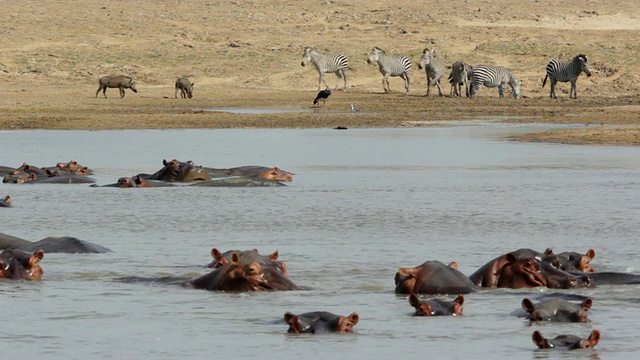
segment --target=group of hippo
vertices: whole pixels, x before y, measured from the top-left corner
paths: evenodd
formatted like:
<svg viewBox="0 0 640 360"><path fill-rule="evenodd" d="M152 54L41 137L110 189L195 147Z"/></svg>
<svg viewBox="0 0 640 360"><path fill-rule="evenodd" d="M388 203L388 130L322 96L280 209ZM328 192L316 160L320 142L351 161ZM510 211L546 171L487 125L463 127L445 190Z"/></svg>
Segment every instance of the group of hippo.
<svg viewBox="0 0 640 360"><path fill-rule="evenodd" d="M174 159L170 161L163 160L163 168L152 174L141 173L130 177L122 177L115 183L102 186L111 187L155 187L170 186L180 183L188 183L192 186L219 187L284 186L284 182L292 182L293 174L275 167L253 166L245 166L230 168L213 168L196 165L191 161L182 162ZM94 179L90 177L94 172L87 167L79 165L76 161L72 160L66 163L60 162L50 167L38 167L24 163L16 168L5 166L0 166L0 174L3 178L3 183L26 183L30 184L47 183L67 184L72 183L95 183ZM4 201L10 206L10 197Z"/></svg>
<svg viewBox="0 0 640 360"><path fill-rule="evenodd" d="M520 249L495 258L481 267L469 277L458 271L456 262L446 265L438 261L427 261L421 265L411 268L400 268L395 276L395 293L408 295L408 301L416 316L459 316L463 314L464 295L485 289L498 288L528 288L541 287L565 289L606 285L640 284L640 275L630 273L596 272L590 262L595 256L595 251L590 249L584 254L573 252L554 253L550 248L541 253L531 249ZM215 247L210 253L214 260L206 266L214 270L197 278L172 278L165 282L191 288L214 291L238 292L304 290L288 278L286 263L278 259L278 252L262 256L256 249L220 251ZM0 248L7 249L0 254L0 278L35 280L40 280L43 272L39 264L44 256L44 247L53 245L56 250L73 247L74 252L102 252L110 250L73 238L49 238L33 243L0 234ZM587 312L592 306L592 298L567 294L550 294L537 303L528 298L522 299L521 310L513 313L534 322L589 322ZM351 332L360 319L356 312L344 316L322 311L301 314L285 313L284 320L290 333ZM600 340L600 331L594 330L585 338L573 335L561 335L554 338L545 338L538 330L532 334L532 340L540 348L577 349L593 348ZM126 277L118 280L128 282L157 282L157 278ZM423 295L456 295L453 300L434 297L423 299ZM579 303L569 302L578 299Z"/></svg>
<svg viewBox="0 0 640 360"><path fill-rule="evenodd" d="M111 75L102 77L98 80L99 86L94 97L98 97L101 90L105 98L107 98L106 93L107 88L117 88L122 99L125 95L125 89L129 89L137 94L136 83L132 77L124 75ZM184 76L176 80L175 85L175 98L177 98L179 91L182 98L187 98L191 99L193 96L193 91L194 83Z"/></svg>

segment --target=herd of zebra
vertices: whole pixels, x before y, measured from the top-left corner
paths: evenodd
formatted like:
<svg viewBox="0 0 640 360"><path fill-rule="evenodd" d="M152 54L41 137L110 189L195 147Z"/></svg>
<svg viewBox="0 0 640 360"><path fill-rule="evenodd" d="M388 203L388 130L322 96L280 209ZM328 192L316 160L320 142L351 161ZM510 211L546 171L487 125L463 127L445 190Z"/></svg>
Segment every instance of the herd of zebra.
<svg viewBox="0 0 640 360"><path fill-rule="evenodd" d="M456 61L451 66L451 71L447 79L451 85L450 96L462 96L462 86L465 86L465 95L470 98L474 98L482 85L492 88L497 86L500 98L504 98L504 91L507 85L511 87L513 95L516 99L520 98L520 87L521 81L516 78L511 70L501 66L481 65L473 67L461 61ZM576 99L576 80L583 71L587 76L591 76L587 55L579 54L569 61L556 59L551 59L546 66L546 75L543 82L542 87L550 80L550 98L557 99L555 88L557 82L571 82L570 98ZM390 93L389 77L401 77L404 81L407 94L409 93L410 79L409 75L412 65L410 56L389 54L375 46L367 59L368 64L377 64L383 76L383 89L386 93ZM318 91L323 82L327 89L329 87L324 79L324 73L334 73L344 81L344 90L347 90L347 78L348 60L346 54L325 55L310 47L305 47L301 65L305 66L309 62L313 64L319 73ZM427 97L434 84L438 89L439 95L443 96L440 84L441 78L445 75L446 67L443 59L435 53L434 49L424 49L422 57L418 63L418 69L425 69L427 84Z"/></svg>

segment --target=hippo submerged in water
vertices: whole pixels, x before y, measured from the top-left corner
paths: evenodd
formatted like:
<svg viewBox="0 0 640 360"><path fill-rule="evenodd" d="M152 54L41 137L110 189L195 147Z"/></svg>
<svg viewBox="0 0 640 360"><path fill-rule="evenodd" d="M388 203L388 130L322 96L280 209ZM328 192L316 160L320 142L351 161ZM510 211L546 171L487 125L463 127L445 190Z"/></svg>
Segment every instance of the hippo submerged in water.
<svg viewBox="0 0 640 360"><path fill-rule="evenodd" d="M433 299L429 299L421 301L416 294L410 294L409 301L410 305L415 308L415 316L444 316L448 315L457 316L462 315L463 311L464 295L459 295L453 300Z"/></svg>
<svg viewBox="0 0 640 360"><path fill-rule="evenodd" d="M593 349L598 343L600 339L600 332L594 328L587 339L572 335L559 335L552 339L544 338L542 334L538 331L535 331L532 335L533 342L541 349L558 349L565 350L588 349Z"/></svg>
<svg viewBox="0 0 640 360"><path fill-rule="evenodd" d="M43 271L39 264L39 262L44 258L44 251L40 250L30 253L11 249L13 250L4 250L0 255L0 279L25 280L31 280L40 281Z"/></svg>
<svg viewBox="0 0 640 360"><path fill-rule="evenodd" d="M551 299L537 303L533 303L530 299L526 298L522 302L522 308L525 314L525 317L532 321L567 322L589 322L587 311L592 307L592 299L588 298L578 304L562 299Z"/></svg>
<svg viewBox="0 0 640 360"><path fill-rule="evenodd" d="M457 270L457 265L454 263L446 265L438 261L428 261L414 268L400 268L395 276L395 281L396 287L395 292L399 294L451 294L455 295L460 294L467 294L477 291L478 287L474 284L463 274Z"/></svg>
<svg viewBox="0 0 640 360"><path fill-rule="evenodd" d="M311 334L330 333L345 333L352 332L354 327L359 321L359 315L354 312L347 316L338 315L328 312L319 311L315 312L310 312L297 315L290 312L285 313L284 318L285 322L289 325L288 333L300 334L307 333Z"/></svg>
<svg viewBox="0 0 640 360"><path fill-rule="evenodd" d="M212 178L235 176L242 176L273 180L278 181L291 182L293 179L293 174L287 171L282 170L277 167L249 166L241 166L243 167L225 168L213 168L205 167L204 169L209 173Z"/></svg>
<svg viewBox="0 0 640 360"><path fill-rule="evenodd" d="M51 167L38 167L24 163L19 167L5 173L3 180L4 183L27 183L31 184L44 183L91 183L96 181L89 177L93 172L85 166L79 165L76 161L72 160L66 163L60 162Z"/></svg>
<svg viewBox="0 0 640 360"><path fill-rule="evenodd" d="M169 161L163 160L163 167L154 174L138 174L137 176L144 179L171 182L189 182L210 180L209 174L204 170L202 166L196 166L192 161L182 162L175 159Z"/></svg>
<svg viewBox="0 0 640 360"><path fill-rule="evenodd" d="M17 249L28 252L33 252L39 249L46 251L48 253L102 253L111 252L111 250L102 246L78 239L74 237L65 236L63 237L48 237L36 242L33 242L5 234L0 233L0 249Z"/></svg>
<svg viewBox="0 0 640 360"><path fill-rule="evenodd" d="M273 266L283 274L285 277L287 273L286 268L286 264L282 261L277 260L279 255L277 250L269 255L260 255L257 249L253 249L244 251L236 250L232 250L222 253L216 248L212 248L211 254L213 261L206 267L213 268L220 268L232 261L233 254L237 254L242 265L247 265L253 261L265 266Z"/></svg>
<svg viewBox="0 0 640 360"><path fill-rule="evenodd" d="M13 202L12 198L8 195L1 199L0 200L0 207L12 207L13 203Z"/></svg>

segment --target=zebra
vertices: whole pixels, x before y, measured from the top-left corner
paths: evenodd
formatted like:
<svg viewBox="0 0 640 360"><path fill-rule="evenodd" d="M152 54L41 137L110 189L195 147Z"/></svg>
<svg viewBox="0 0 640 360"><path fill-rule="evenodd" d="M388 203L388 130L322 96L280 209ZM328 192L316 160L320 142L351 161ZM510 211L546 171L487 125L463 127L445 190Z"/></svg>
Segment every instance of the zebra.
<svg viewBox="0 0 640 360"><path fill-rule="evenodd" d="M498 87L500 98L504 98L504 90L507 84L511 87L514 98L519 99L520 97L520 87L521 81L518 80L509 69L501 66L479 65L471 69L471 79L470 98L474 98L480 87L482 85L489 87Z"/></svg>
<svg viewBox="0 0 640 360"><path fill-rule="evenodd" d="M347 56L341 53L331 56L327 56L319 53L315 48L305 47L301 64L303 66L310 62L314 65L319 74L318 92L321 90L321 84L324 82L326 88L330 88L329 87L324 79L324 73L335 73L338 78L342 78L344 81L344 86L343 90L347 91L347 75L348 61Z"/></svg>
<svg viewBox="0 0 640 360"><path fill-rule="evenodd" d="M383 81L382 79L383 88L386 93L390 93L390 88L388 78L391 76L398 76L405 80L405 85L406 93L409 94L410 79L409 74L411 67L411 61L409 57L402 55L387 55L384 50L377 47L374 47L366 63L371 64L377 63L379 67L379 71L383 74Z"/></svg>
<svg viewBox="0 0 640 360"><path fill-rule="evenodd" d="M457 61L452 64L451 68L451 72L448 78L448 80L451 85L450 96L461 96L461 85L465 85L465 96L469 97L469 81L471 80L470 76L472 68L471 66L461 61Z"/></svg>
<svg viewBox="0 0 640 360"><path fill-rule="evenodd" d="M427 92L425 96L429 95L432 83L436 85L439 92L439 96L443 96L440 85L440 80L444 75L446 71L445 65L443 61L440 57L436 55L434 48L430 52L428 48L425 48L423 52L423 56L418 64L418 68L421 69L424 67L426 75L427 81Z"/></svg>
<svg viewBox="0 0 640 360"><path fill-rule="evenodd" d="M555 92L555 87L558 82L571 82L570 98L577 99L576 84L577 79L581 72L583 72L589 77L591 76L591 72L588 63L587 55L581 54L575 57L570 61L551 59L546 66L546 75L542 84L543 89L545 85L548 77L550 80L550 98L557 99Z"/></svg>

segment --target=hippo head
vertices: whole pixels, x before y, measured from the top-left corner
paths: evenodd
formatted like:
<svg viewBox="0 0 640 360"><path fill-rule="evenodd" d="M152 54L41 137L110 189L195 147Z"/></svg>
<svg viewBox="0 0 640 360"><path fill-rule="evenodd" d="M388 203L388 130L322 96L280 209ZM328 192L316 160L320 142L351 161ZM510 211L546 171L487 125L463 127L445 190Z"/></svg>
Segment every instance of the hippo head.
<svg viewBox="0 0 640 360"><path fill-rule="evenodd" d="M230 262L219 269L217 285L217 289L223 291L250 291L271 290L272 288L265 277L265 273L261 265L255 262L253 262L243 266L238 255L234 253L231 258L231 262Z"/></svg>
<svg viewBox="0 0 640 360"><path fill-rule="evenodd" d="M44 251L38 250L32 254L25 253L19 250L5 250L0 255L0 278L5 278L19 280L40 280L43 273L42 269L38 263L44 256Z"/></svg>
<svg viewBox="0 0 640 360"><path fill-rule="evenodd" d="M413 293L416 285L416 278L419 272L419 268L399 268L399 269L395 276L396 293L403 294L409 294Z"/></svg>
<svg viewBox="0 0 640 360"><path fill-rule="evenodd" d="M340 316L338 317L338 321L336 329L336 332L341 333L353 332L353 328L359 321L359 316L356 312L352 313L348 316Z"/></svg>
<svg viewBox="0 0 640 360"><path fill-rule="evenodd" d="M552 266L533 257L524 257L520 258L512 253L506 255L506 263L499 271L499 277L497 287L516 288L545 286L551 288L561 288L590 287L594 285L590 278L582 276L577 278L571 274L555 268Z"/></svg>
<svg viewBox="0 0 640 360"><path fill-rule="evenodd" d="M529 320L534 321L576 322L584 323L589 322L587 311L592 307L592 299L588 298L579 304L567 303L563 302L559 303L553 300L538 304L534 304L530 299L526 298L522 300L522 307L529 315Z"/></svg>
<svg viewBox="0 0 640 360"><path fill-rule="evenodd" d="M280 181L291 182L293 178L292 174L281 170L277 167L274 167L270 169L258 174L257 177L267 179L278 181Z"/></svg>
<svg viewBox="0 0 640 360"><path fill-rule="evenodd" d="M569 350L582 349L593 349L598 343L600 339L600 331L593 329L588 338L584 339L574 335L561 335L551 339L544 338L544 337L539 331L535 331L532 335L533 342L541 349L560 348Z"/></svg>
<svg viewBox="0 0 640 360"><path fill-rule="evenodd" d="M595 252L593 249L589 249L584 255L576 252L564 252L556 255L559 261L560 265L559 269L569 272L593 272L595 271L590 262L595 256Z"/></svg>
<svg viewBox="0 0 640 360"><path fill-rule="evenodd" d="M116 187L126 188L131 187L135 187L135 185L132 179L128 177L122 177L120 178L119 178L116 185L118 186Z"/></svg>
<svg viewBox="0 0 640 360"><path fill-rule="evenodd" d="M163 160L164 167L152 176L152 180L159 180L171 182L186 182L206 180L211 180L208 172L203 169L202 166L195 166L192 161L182 162L175 159L169 161Z"/></svg>
<svg viewBox="0 0 640 360"><path fill-rule="evenodd" d="M286 265L283 261L277 261L279 255L277 250L268 256L260 255L257 249L253 249L246 251L234 250L230 250L222 254L216 247L211 250L211 255L213 259L211 263L206 266L210 268L219 268L229 263L233 253L237 254L243 264L247 264L254 261L266 266L270 266L272 265L285 276L287 272Z"/></svg>
<svg viewBox="0 0 640 360"><path fill-rule="evenodd" d="M0 200L0 207L12 207L13 203L11 196L7 195L6 195L3 200Z"/></svg>
<svg viewBox="0 0 640 360"><path fill-rule="evenodd" d="M329 317L315 313L311 313L299 315L296 315L288 311L284 316L284 320L289 326L288 333L300 334L305 333L315 333L318 328L325 329L339 333L345 333L352 332L354 327L359 321L359 315L355 312L347 316L335 315L331 313Z"/></svg>
<svg viewBox="0 0 640 360"><path fill-rule="evenodd" d="M416 294L411 294L409 298L409 302L415 309L415 316L427 316L450 315L457 316L462 315L463 311L464 295L458 295L452 302L438 301L420 301Z"/></svg>
<svg viewBox="0 0 640 360"><path fill-rule="evenodd" d="M290 312L286 312L284 316L284 320L289 326L288 333L298 334L307 333L313 333L313 328L314 320L304 317L298 316Z"/></svg>

